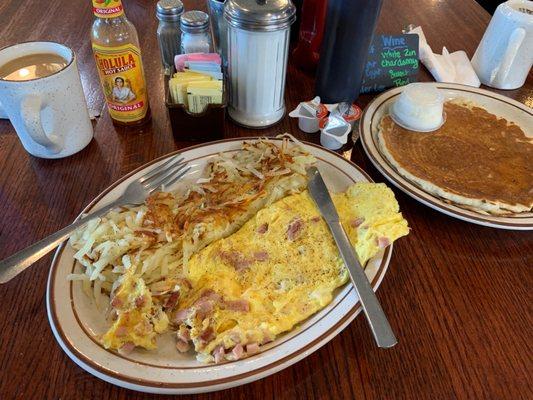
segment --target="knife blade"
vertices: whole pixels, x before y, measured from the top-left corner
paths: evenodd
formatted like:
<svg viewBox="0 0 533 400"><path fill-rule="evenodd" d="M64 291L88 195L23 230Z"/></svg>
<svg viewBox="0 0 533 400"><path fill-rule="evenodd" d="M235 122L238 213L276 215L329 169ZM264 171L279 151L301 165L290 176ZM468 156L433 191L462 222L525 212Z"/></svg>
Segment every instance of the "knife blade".
<svg viewBox="0 0 533 400"><path fill-rule="evenodd" d="M384 348L390 348L397 344L397 340L379 302L370 284L345 231L340 221L339 216L326 186L320 173L316 167L311 167L307 170L308 182L308 189L310 194L327 224L332 234L345 265L349 272L351 280L360 300L365 315L369 324L375 340L378 346Z"/></svg>

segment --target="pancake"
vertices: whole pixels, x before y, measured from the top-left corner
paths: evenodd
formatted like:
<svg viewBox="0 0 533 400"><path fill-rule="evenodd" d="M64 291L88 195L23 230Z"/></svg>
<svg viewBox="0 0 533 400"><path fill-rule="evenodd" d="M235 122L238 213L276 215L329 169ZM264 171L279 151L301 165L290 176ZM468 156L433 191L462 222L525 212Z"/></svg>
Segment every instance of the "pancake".
<svg viewBox="0 0 533 400"><path fill-rule="evenodd" d="M531 212L533 205L533 138L526 135L519 126L492 114L483 108L472 104L458 101L451 101L444 104L446 120L443 126L434 132L420 133L407 130L394 123L389 115L382 118L378 135L378 144L381 152L401 175L427 192L442 198L461 207L485 214L505 215L516 213Z"/></svg>

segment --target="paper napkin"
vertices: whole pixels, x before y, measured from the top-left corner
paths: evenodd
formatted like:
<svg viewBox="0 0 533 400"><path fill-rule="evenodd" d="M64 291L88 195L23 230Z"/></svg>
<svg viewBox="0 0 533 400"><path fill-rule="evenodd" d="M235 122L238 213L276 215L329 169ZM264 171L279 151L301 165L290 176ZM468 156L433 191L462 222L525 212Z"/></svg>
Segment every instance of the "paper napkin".
<svg viewBox="0 0 533 400"><path fill-rule="evenodd" d="M426 66L437 82L457 83L476 87L480 87L480 82L474 70L466 53L462 50L451 53L444 46L441 54L435 54L430 47L420 26L415 27L410 26L403 32L410 34L418 34L419 38L419 55L420 61Z"/></svg>

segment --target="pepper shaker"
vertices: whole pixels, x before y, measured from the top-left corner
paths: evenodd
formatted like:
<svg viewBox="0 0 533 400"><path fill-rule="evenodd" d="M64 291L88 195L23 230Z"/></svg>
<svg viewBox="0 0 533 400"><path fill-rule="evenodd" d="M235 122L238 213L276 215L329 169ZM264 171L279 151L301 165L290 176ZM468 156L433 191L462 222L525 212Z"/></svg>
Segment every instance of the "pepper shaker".
<svg viewBox="0 0 533 400"><path fill-rule="evenodd" d="M158 41L164 70L167 75L172 73L174 62L174 56L180 53L181 46L180 43L181 36L180 23L180 17L183 13L184 8L182 2L179 0L159 0L156 6L156 15L159 21L157 32Z"/></svg>
<svg viewBox="0 0 533 400"><path fill-rule="evenodd" d="M296 9L290 0L227 0L224 12L224 17L227 22L228 37L227 50L228 66L227 70L230 86L228 114L235 122L241 125L254 128L263 128L277 123L285 114L284 92L287 66L290 26L295 20Z"/></svg>

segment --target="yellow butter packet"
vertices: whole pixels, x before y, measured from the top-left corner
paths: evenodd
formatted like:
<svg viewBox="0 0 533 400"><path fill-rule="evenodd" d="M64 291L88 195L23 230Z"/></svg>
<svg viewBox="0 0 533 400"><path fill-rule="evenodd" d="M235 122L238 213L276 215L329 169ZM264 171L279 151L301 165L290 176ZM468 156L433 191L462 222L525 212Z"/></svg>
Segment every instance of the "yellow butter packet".
<svg viewBox="0 0 533 400"><path fill-rule="evenodd" d="M195 81L211 81L212 77L208 75L200 73L194 72L177 72L169 81L169 90L171 98L174 103L183 104L187 105L187 83Z"/></svg>
<svg viewBox="0 0 533 400"><path fill-rule="evenodd" d="M188 92L190 88L191 89L206 88L213 89L222 90L223 84L224 83L220 80L210 80L206 81L191 81L187 86Z"/></svg>
<svg viewBox="0 0 533 400"><path fill-rule="evenodd" d="M223 85L222 81L212 80L214 81L204 81L190 82L187 86L187 99L189 111L193 113L202 113L208 104L218 104L222 103L222 95Z"/></svg>
<svg viewBox="0 0 533 400"><path fill-rule="evenodd" d="M188 85L192 82L189 80L185 80L183 81L177 81L174 86L176 102L180 104L184 104L187 105L187 89ZM200 80L196 82L200 82L204 83L209 81L201 80Z"/></svg>
<svg viewBox="0 0 533 400"><path fill-rule="evenodd" d="M199 76L210 77L208 76L210 75L195 71L184 71L180 72L177 72L173 74L173 77L176 78L184 77L189 76Z"/></svg>

